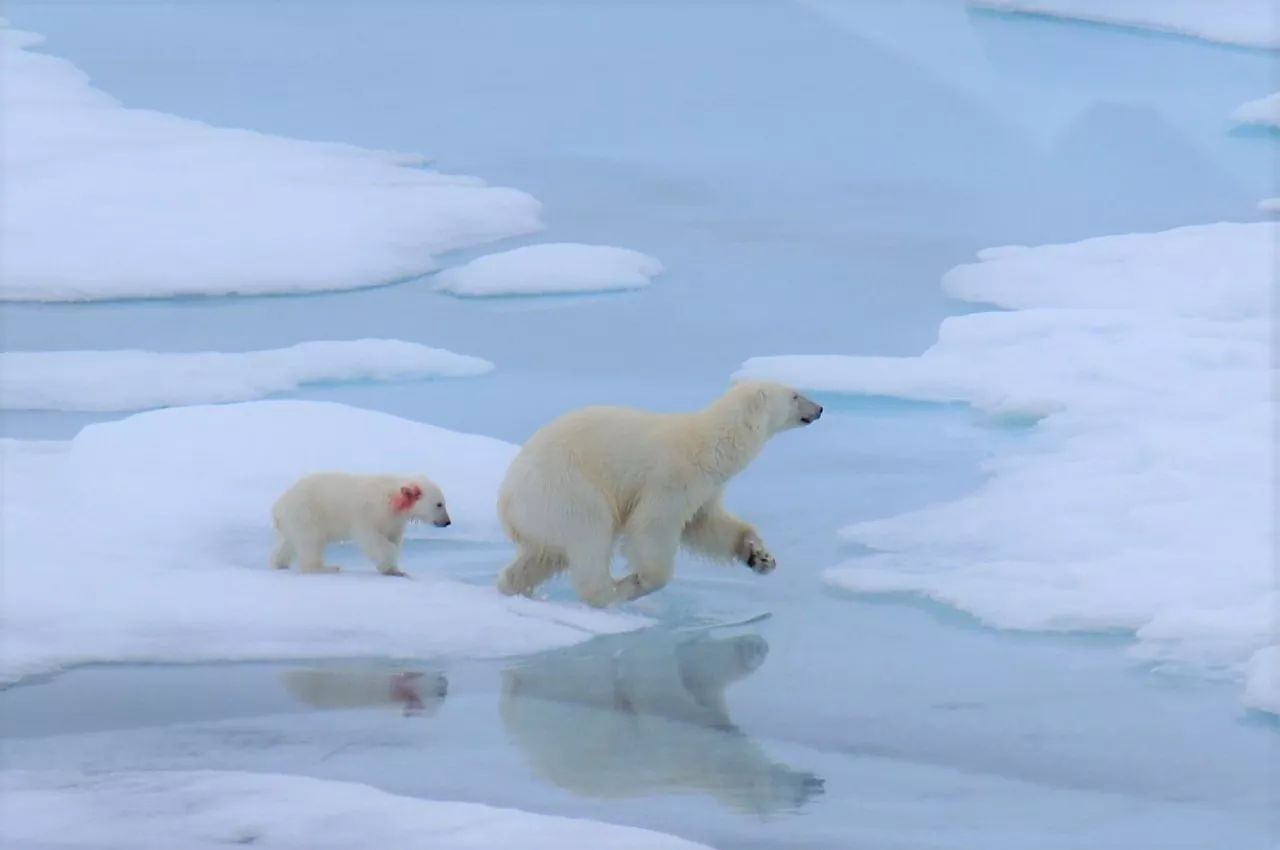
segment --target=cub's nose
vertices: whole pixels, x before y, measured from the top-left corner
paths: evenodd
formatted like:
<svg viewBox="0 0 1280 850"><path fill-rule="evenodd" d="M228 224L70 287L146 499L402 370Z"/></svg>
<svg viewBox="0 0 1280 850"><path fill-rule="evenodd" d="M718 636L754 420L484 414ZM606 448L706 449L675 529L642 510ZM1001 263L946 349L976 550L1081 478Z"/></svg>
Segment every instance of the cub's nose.
<svg viewBox="0 0 1280 850"><path fill-rule="evenodd" d="M816 411L813 417L815 420L821 417L824 409L821 405L816 405Z"/></svg>
<svg viewBox="0 0 1280 850"><path fill-rule="evenodd" d="M447 518L442 520L438 520L433 524L438 527L447 527L451 525L451 520Z"/></svg>

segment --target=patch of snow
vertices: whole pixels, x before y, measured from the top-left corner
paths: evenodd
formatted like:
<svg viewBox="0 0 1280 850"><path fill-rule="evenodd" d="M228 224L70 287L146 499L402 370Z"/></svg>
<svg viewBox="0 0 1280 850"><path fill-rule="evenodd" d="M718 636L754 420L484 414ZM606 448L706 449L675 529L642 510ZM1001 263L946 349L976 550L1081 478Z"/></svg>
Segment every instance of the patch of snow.
<svg viewBox="0 0 1280 850"><path fill-rule="evenodd" d="M0 26L0 60L5 76L0 92L0 171L6 178L0 201L0 232L5 233L5 250L0 253L0 300L67 301L188 295L288 293L355 288L386 283L434 271L438 253L538 230L540 205L527 194L421 168L421 157L215 127L151 110L124 108L68 61L31 50L42 37Z"/></svg>
<svg viewBox="0 0 1280 850"><path fill-rule="evenodd" d="M1247 102L1239 107L1232 113L1231 118L1235 123L1242 125L1252 125L1280 127L1280 91L1262 98Z"/></svg>
<svg viewBox="0 0 1280 850"><path fill-rule="evenodd" d="M379 576L367 562L333 576L270 569L271 503L302 474L323 470L426 473L443 487L455 524L448 530L411 524L407 537L483 541L502 539L495 509L497 487L517 447L507 443L337 404L290 401L263 401L219 406L168 408L86 428L68 443L0 441L0 519L3 523L5 640L0 643L0 680L96 661L182 661L319 657L501 656L580 642L595 634L629 630L644 622L634 617L499 595L490 582L478 587L439 577L448 552L440 543L406 547L402 563L414 581ZM495 576L506 556L496 552L492 570Z"/></svg>
<svg viewBox="0 0 1280 850"><path fill-rule="evenodd" d="M1277 588L1270 560L1274 518L1269 294L1274 281L1271 259L1280 231L1276 223L1214 225L1040 247L984 250L980 262L950 271L943 284L955 296L1009 309L946 319L935 345L919 357L780 357L749 360L739 376L773 378L811 389L966 403L993 414L1039 417L1021 448L990 461L988 483L967 498L886 519L859 523L842 530L844 538L880 551L828 572L831 583L865 592L916 592L963 609L996 627L1041 630L1132 630L1144 658L1219 667L1246 677L1253 703L1273 707L1267 669L1275 659Z"/></svg>
<svg viewBox="0 0 1280 850"><path fill-rule="evenodd" d="M462 296L486 296L556 294L626 290L647 286L652 278L665 270L659 260L636 251L614 247L568 243L549 243L527 246L480 257L465 264L442 271L435 276L436 289Z"/></svg>
<svg viewBox="0 0 1280 850"><path fill-rule="evenodd" d="M50 772L5 771L0 774L0 843L10 850L69 850L73 848L148 850L221 850L236 846L271 847L280 850L364 850L375 847L430 848L434 850L609 848L613 850L709 850L701 845L658 832L574 818L548 816L472 803L433 801L391 794L366 785L287 775L224 771Z"/></svg>
<svg viewBox="0 0 1280 850"><path fill-rule="evenodd" d="M1243 46L1269 48L1280 47L1280 20L1274 0L968 0L971 6L1011 12L1017 12L1125 26L1195 37L1211 41Z"/></svg>
<svg viewBox="0 0 1280 850"><path fill-rule="evenodd" d="M494 365L485 360L399 340L364 339L349 341L311 341L280 349L234 353L206 352L165 353L133 350L0 352L0 409L86 411L126 411L169 406L249 400L298 389L302 384L325 382L388 381L442 377L471 377L491 371Z"/></svg>

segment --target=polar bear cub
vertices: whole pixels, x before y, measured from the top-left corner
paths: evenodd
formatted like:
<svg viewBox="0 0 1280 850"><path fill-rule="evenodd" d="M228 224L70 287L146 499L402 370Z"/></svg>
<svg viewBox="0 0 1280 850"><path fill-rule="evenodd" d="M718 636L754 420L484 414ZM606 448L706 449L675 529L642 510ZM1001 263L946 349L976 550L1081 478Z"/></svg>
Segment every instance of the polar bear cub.
<svg viewBox="0 0 1280 850"><path fill-rule="evenodd" d="M273 507L273 520L278 539L271 561L277 569L287 569L296 558L303 572L335 572L340 568L325 565L323 559L325 546L335 542L354 540L383 575L406 576L398 564L404 530L408 521L430 522L439 528L451 525L442 490L426 476L366 475L339 473L319 473L302 478L281 495Z"/></svg>
<svg viewBox="0 0 1280 850"><path fill-rule="evenodd" d="M822 407L789 387L771 382L744 382L733 387L706 408L695 412L665 414L618 407L593 407L570 412L544 426L528 440L510 466L499 495L499 512L505 531L518 548L517 558L500 573L497 586L505 594L526 594L553 575L566 569L578 596L595 607L631 600L662 587L669 581L678 549L682 546L715 559L740 561L758 573L770 573L776 563L754 528L723 509L722 492L728 481L750 463L770 438L779 432L811 424L821 416ZM617 581L611 575L611 558L619 539L632 572Z"/></svg>

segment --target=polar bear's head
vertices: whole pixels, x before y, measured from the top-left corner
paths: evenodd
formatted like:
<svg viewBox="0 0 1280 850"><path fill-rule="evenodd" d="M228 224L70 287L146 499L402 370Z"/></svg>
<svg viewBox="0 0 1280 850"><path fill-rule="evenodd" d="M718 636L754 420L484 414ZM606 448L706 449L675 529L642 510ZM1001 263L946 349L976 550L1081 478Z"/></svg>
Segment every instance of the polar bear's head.
<svg viewBox="0 0 1280 850"><path fill-rule="evenodd" d="M750 381L737 384L729 393L734 396L739 396L744 402L749 416L757 427L765 433L771 435L781 431L810 424L821 416L824 408L790 387L772 382Z"/></svg>
<svg viewBox="0 0 1280 850"><path fill-rule="evenodd" d="M429 479L423 476L407 479L401 482L398 492L392 497L392 506L395 511L406 515L408 519L423 522L429 522L438 527L450 526L451 521L441 489Z"/></svg>

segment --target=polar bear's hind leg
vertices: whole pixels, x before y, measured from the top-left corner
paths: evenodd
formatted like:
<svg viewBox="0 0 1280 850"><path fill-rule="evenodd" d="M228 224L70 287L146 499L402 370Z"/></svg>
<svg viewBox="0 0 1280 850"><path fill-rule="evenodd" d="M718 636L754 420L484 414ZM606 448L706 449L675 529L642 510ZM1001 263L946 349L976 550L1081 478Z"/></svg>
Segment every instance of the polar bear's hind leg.
<svg viewBox="0 0 1280 850"><path fill-rule="evenodd" d="M567 568L568 564L567 558L561 553L550 549L530 546L521 546L516 558L501 571L498 580L498 588L504 595L528 595L535 589L553 576Z"/></svg>
<svg viewBox="0 0 1280 850"><path fill-rule="evenodd" d="M277 569L288 569L295 557L295 552L293 547L287 538L277 532L276 544L271 557L272 566Z"/></svg>

